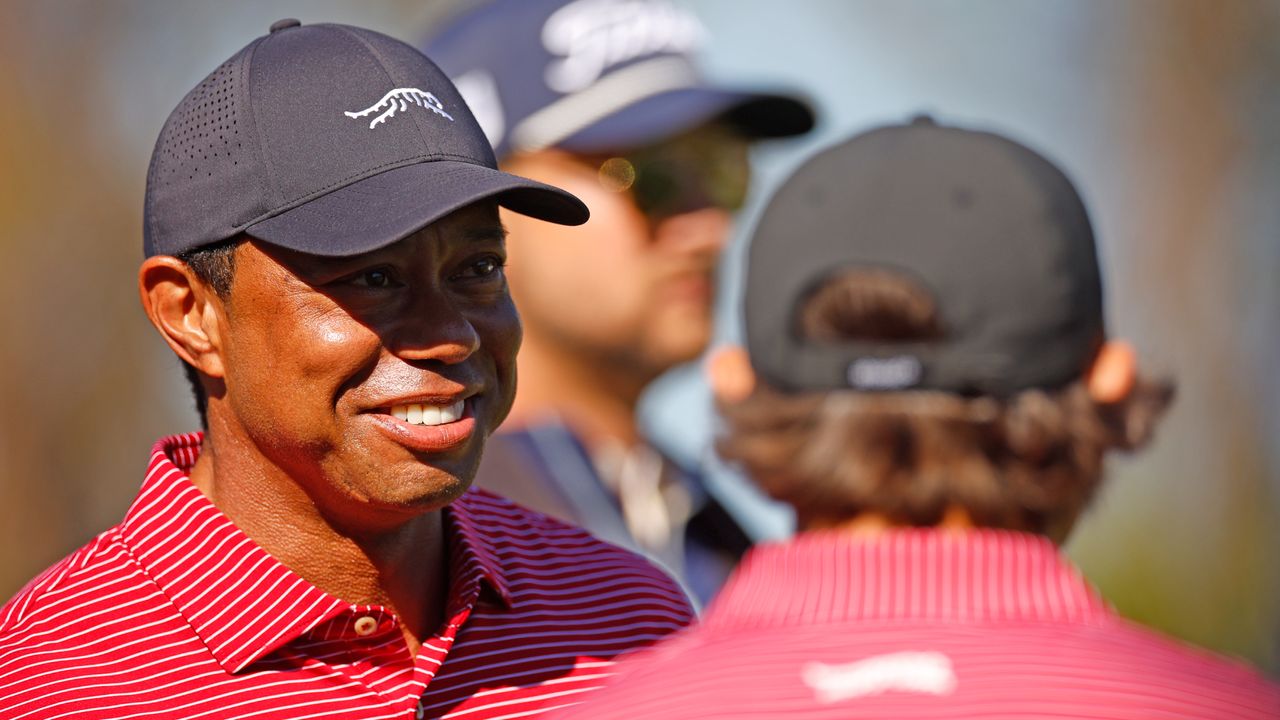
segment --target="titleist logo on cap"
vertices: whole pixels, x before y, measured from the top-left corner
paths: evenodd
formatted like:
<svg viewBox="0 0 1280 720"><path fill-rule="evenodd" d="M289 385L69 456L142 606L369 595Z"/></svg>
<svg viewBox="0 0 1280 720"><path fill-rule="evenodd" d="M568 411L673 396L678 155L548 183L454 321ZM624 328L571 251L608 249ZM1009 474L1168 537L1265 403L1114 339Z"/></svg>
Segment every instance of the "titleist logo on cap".
<svg viewBox="0 0 1280 720"><path fill-rule="evenodd" d="M454 79L455 85L492 146L498 146L504 137L506 130L505 113L496 81L492 73L482 69L474 69Z"/></svg>
<svg viewBox="0 0 1280 720"><path fill-rule="evenodd" d="M701 44L705 31L694 15L668 3L649 0L577 0L559 9L547 19L542 32L542 42L549 53L562 57L546 67L545 78L548 87L562 93L572 93L590 86L609 68L637 57L660 52L685 53L695 49Z"/></svg>

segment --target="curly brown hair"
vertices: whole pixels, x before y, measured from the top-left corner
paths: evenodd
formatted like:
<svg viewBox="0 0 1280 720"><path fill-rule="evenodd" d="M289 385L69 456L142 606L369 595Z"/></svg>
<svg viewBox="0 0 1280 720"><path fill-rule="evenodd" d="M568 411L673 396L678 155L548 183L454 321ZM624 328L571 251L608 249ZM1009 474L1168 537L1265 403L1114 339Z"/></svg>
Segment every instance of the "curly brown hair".
<svg viewBox="0 0 1280 720"><path fill-rule="evenodd" d="M961 507L980 526L1029 531L1062 538L1096 491L1101 475L1103 454L1111 449L1132 450L1144 445L1173 396L1172 383L1139 377L1132 392L1121 401L1104 405L1092 399L1082 378L1054 390L1028 390L1006 399L923 391L873 393L846 391L790 394L760 383L745 400L718 405L726 424L716 448L725 459L738 463L770 495L795 507L802 526L847 519L871 511L904 525L935 526L950 507ZM931 296L908 278L887 271L851 271L835 277L810 296L797 315L797 332L816 343L858 339L912 341L938 338L944 334Z"/></svg>

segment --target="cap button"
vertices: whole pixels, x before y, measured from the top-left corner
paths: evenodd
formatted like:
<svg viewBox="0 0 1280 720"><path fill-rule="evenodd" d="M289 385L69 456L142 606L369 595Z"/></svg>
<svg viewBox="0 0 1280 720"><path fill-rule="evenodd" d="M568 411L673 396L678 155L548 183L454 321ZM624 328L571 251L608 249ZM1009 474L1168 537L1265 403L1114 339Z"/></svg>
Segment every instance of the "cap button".
<svg viewBox="0 0 1280 720"><path fill-rule="evenodd" d="M269 30L270 34L287 28L300 26L301 24L300 20L293 18L287 18L278 20L270 25Z"/></svg>
<svg viewBox="0 0 1280 720"><path fill-rule="evenodd" d="M926 113L916 114L909 123L914 126L936 126L937 124L933 117Z"/></svg>

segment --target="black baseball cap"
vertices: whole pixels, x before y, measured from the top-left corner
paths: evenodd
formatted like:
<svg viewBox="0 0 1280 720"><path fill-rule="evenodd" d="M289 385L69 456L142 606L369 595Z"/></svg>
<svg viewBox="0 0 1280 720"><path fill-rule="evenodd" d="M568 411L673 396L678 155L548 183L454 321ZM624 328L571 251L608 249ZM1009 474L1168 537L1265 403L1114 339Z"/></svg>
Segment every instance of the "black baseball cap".
<svg viewBox="0 0 1280 720"><path fill-rule="evenodd" d="M174 255L246 233L272 244L316 255L345 256L373 250L396 241L462 207L489 197L510 210L561 224L585 223L589 211L576 197L560 189L498 171L494 154L473 116L446 75L414 47L373 31L336 24L301 25L297 20L281 20L224 63L183 98L163 126L148 171L144 221L144 254Z"/></svg>
<svg viewBox="0 0 1280 720"><path fill-rule="evenodd" d="M423 47L455 81L502 158L513 152L557 147L581 154L645 146L714 120L724 120L751 138L785 137L809 132L815 121L809 103L794 94L712 85L700 73L694 56L707 34L694 15L664 0L491 0L450 20Z"/></svg>
<svg viewBox="0 0 1280 720"><path fill-rule="evenodd" d="M870 390L939 390L961 394L1005 397L1030 388L1057 388L1083 376L1105 338L1101 284L1093 232L1083 201L1065 174L1040 154L1012 140L987 132L940 126L922 117L907 125L884 127L860 134L809 159L777 190L755 229L749 252L745 297L746 340L753 368L770 384L789 391ZM904 275L931 294L940 313L941 338L930 342L863 341L835 343L807 340L798 332L798 310L813 291L840 273L855 269L884 270Z"/></svg>

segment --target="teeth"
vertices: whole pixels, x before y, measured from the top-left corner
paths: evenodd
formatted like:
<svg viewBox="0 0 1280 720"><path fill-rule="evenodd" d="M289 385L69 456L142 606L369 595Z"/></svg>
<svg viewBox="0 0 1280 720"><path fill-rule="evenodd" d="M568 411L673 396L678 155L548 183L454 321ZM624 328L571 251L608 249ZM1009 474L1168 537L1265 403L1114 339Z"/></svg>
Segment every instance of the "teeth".
<svg viewBox="0 0 1280 720"><path fill-rule="evenodd" d="M459 401L451 405L445 406L422 404L399 405L391 407L391 414L395 417L410 424L432 426L455 422L461 419L465 408L465 401Z"/></svg>
<svg viewBox="0 0 1280 720"><path fill-rule="evenodd" d="M464 407L464 402L460 401L453 405L439 408L439 421L441 424L455 422L461 419Z"/></svg>

